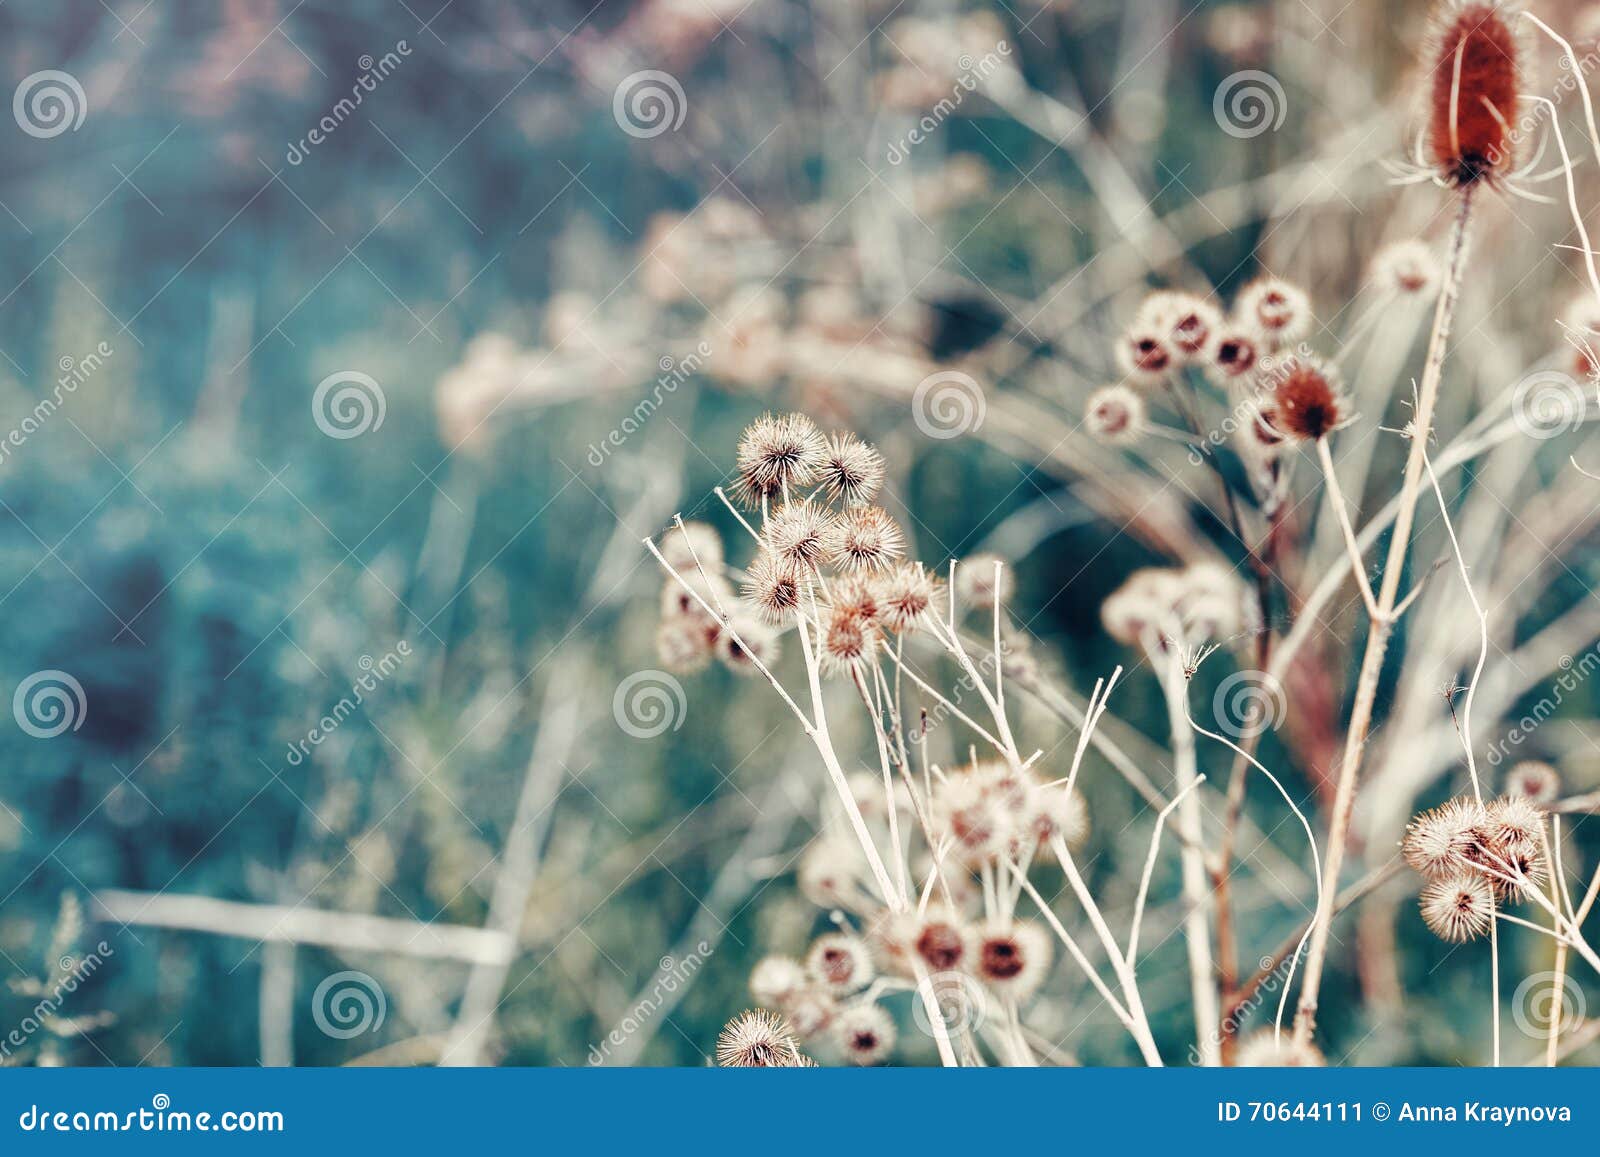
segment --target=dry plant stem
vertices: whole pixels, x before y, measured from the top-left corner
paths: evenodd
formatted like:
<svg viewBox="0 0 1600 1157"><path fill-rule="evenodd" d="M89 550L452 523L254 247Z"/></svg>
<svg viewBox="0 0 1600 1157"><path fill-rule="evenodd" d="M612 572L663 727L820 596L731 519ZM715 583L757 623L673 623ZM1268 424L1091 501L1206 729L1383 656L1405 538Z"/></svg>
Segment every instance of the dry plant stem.
<svg viewBox="0 0 1600 1157"><path fill-rule="evenodd" d="M1213 962L1209 906L1211 897L1200 847L1203 839L1198 797L1186 790L1199 780L1193 730L1189 725L1185 701L1187 684L1175 652L1166 657L1162 677L1172 736L1176 786L1182 795L1178 810L1179 824L1186 837L1180 856L1183 895L1187 909L1184 919L1199 1062L1204 1068L1220 1065L1220 1044L1212 1029L1220 1022L1220 1000ZM1160 664L1161 656L1154 651L1151 657Z"/></svg>
<svg viewBox="0 0 1600 1157"><path fill-rule="evenodd" d="M1546 1067L1555 1067L1558 1059L1567 972L1569 950L1566 942L1558 940L1555 949L1553 995L1550 1006L1556 1011L1550 1019L1545 1059ZM1551 816L1554 847L1554 855L1547 844L1546 854L1552 865L1552 890L1559 886L1568 912L1573 913L1570 897L1566 895L1564 867L1560 837L1560 816Z"/></svg>
<svg viewBox="0 0 1600 1157"><path fill-rule="evenodd" d="M1137 954L1142 922L1159 847L1160 838L1168 818L1184 795L1204 782L1205 776L1201 775L1188 787L1183 789L1179 796L1167 804L1158 814L1137 893L1124 960L1129 968L1134 968Z"/></svg>
<svg viewBox="0 0 1600 1157"><path fill-rule="evenodd" d="M1472 743L1471 716L1477 690L1487 658L1489 642L1488 629L1488 616L1477 597L1468 574L1466 564L1436 473L1424 449L1423 460L1433 490L1439 505L1441 516L1454 552L1463 584L1480 626L1480 647L1478 659L1465 696L1461 727L1470 778L1475 797L1481 804L1483 796Z"/></svg>
<svg viewBox="0 0 1600 1157"><path fill-rule="evenodd" d="M1330 821L1322 894L1313 920L1302 985L1296 1011L1295 1038L1297 1045L1309 1044L1315 1028L1318 1000L1332 917L1332 899L1336 894L1352 817L1355 793L1396 605L1418 499L1426 443L1431 431L1440 378L1468 245L1473 192L1470 186L1461 191L1444 277L1437 305L1411 433L1411 445L1377 603L1378 614L1372 621L1360 672Z"/></svg>
<svg viewBox="0 0 1600 1157"><path fill-rule="evenodd" d="M1349 516L1344 496L1338 482L1327 438L1317 439L1316 448L1328 489L1330 501L1343 534L1352 564L1352 571L1357 581L1369 618L1378 619L1378 607L1367 576L1365 566Z"/></svg>

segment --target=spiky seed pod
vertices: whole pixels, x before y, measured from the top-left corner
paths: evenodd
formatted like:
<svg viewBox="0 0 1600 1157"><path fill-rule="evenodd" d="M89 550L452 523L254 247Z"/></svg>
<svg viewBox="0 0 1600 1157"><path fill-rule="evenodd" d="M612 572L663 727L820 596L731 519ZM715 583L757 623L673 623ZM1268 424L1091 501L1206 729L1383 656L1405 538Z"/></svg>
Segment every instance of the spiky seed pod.
<svg viewBox="0 0 1600 1157"><path fill-rule="evenodd" d="M1044 854L1054 836L1060 835L1070 847L1080 847L1087 840L1090 828L1088 806L1077 790L1068 791L1065 784L1051 786L1039 785L1031 787L1022 808L1022 822L1030 840L1036 841L1036 854Z"/></svg>
<svg viewBox="0 0 1600 1157"><path fill-rule="evenodd" d="M799 1063L799 1049L790 1027L782 1017L763 1009L745 1011L729 1021L719 1037L716 1055L720 1067L797 1067Z"/></svg>
<svg viewBox="0 0 1600 1157"><path fill-rule="evenodd" d="M781 649L780 635L754 615L741 613L732 617L729 629L722 630L716 640L717 656L725 667L737 674L749 676L761 673L757 662L770 668L777 660Z"/></svg>
<svg viewBox="0 0 1600 1157"><path fill-rule="evenodd" d="M1349 404L1337 385L1331 371L1313 359L1297 356L1284 360L1275 373L1276 383L1273 393L1273 425L1291 439L1313 442L1329 435L1350 421Z"/></svg>
<svg viewBox="0 0 1600 1157"><path fill-rule="evenodd" d="M1487 822L1483 829L1487 837L1490 866L1500 873L1514 877L1515 882L1492 875L1497 894L1507 899L1523 898L1528 888L1541 886L1549 874L1544 851L1544 815L1538 806L1523 796L1501 796L1486 805Z"/></svg>
<svg viewBox="0 0 1600 1157"><path fill-rule="evenodd" d="M735 489L738 497L749 506L759 509L763 499L781 498L785 491L812 484L827 461L828 444L811 420L800 414L776 415L769 413L747 427L739 441L736 458L738 478Z"/></svg>
<svg viewBox="0 0 1600 1157"><path fill-rule="evenodd" d="M881 639L875 623L852 608L835 606L829 610L820 643L820 659L823 670L830 675L847 675L856 669L857 665L872 655Z"/></svg>
<svg viewBox="0 0 1600 1157"><path fill-rule="evenodd" d="M1014 594L1015 582L1012 568L997 555L990 553L979 553L962 560L957 566L956 587L958 598L964 606L985 610L993 608L997 602L1003 604L1009 602Z"/></svg>
<svg viewBox="0 0 1600 1157"><path fill-rule="evenodd" d="M765 546L777 560L797 569L810 570L821 564L828 555L837 520L833 514L818 504L810 501L785 504L770 515L764 528Z"/></svg>
<svg viewBox="0 0 1600 1157"><path fill-rule="evenodd" d="M1471 869L1479 831L1487 819L1487 813L1477 801L1464 797L1451 800L1437 808L1414 817L1408 825L1401 847L1403 858L1411 868L1428 879L1438 879Z"/></svg>
<svg viewBox="0 0 1600 1157"><path fill-rule="evenodd" d="M1258 1032L1240 1042L1234 1062L1237 1067L1325 1067L1326 1061L1322 1053L1310 1042L1296 1043L1292 1031L1287 1031L1279 1035L1269 1028Z"/></svg>
<svg viewBox="0 0 1600 1157"><path fill-rule="evenodd" d="M1006 852L1015 830L1012 813L980 777L969 773L956 773L935 786L932 799L932 818L935 831L941 838L948 837L952 844L950 854L962 863L976 867Z"/></svg>
<svg viewBox="0 0 1600 1157"><path fill-rule="evenodd" d="M689 620L711 628L721 626L714 610L720 606L728 606L733 594L732 586L720 573L708 570L703 576L696 568L673 577L669 576L664 583L661 600L661 611L663 619Z"/></svg>
<svg viewBox="0 0 1600 1157"><path fill-rule="evenodd" d="M904 535L895 520L881 506L861 505L848 510L834 522L827 543L828 559L843 572L849 574L873 574L888 570L904 551Z"/></svg>
<svg viewBox="0 0 1600 1157"><path fill-rule="evenodd" d="M885 1010L873 1003L859 1003L841 1011L833 1024L834 1037L847 1061L853 1065L864 1066L878 1065L887 1060L896 1043L897 1033L893 1020Z"/></svg>
<svg viewBox="0 0 1600 1157"><path fill-rule="evenodd" d="M1457 188L1497 179L1515 167L1516 137L1512 129L1521 82L1521 39L1515 30L1513 13L1497 0L1446 0L1436 11L1426 56L1428 99L1427 149L1438 179Z"/></svg>
<svg viewBox="0 0 1600 1157"><path fill-rule="evenodd" d="M812 985L803 988L791 996L785 1007L785 1012L792 1029L803 1039L810 1039L825 1031L832 1023L839 1010L836 1002L830 994L816 986Z"/></svg>
<svg viewBox="0 0 1600 1157"><path fill-rule="evenodd" d="M1279 278L1268 276L1256 280L1240 291L1234 306L1235 321L1259 334L1270 343L1278 347L1301 338L1309 329L1312 319L1309 297L1300 287Z"/></svg>
<svg viewBox="0 0 1600 1157"><path fill-rule="evenodd" d="M1129 445L1141 439L1147 411L1143 398L1133 390L1123 385L1109 385L1096 390L1088 396L1086 405L1084 423L1088 433L1098 441L1111 445Z"/></svg>
<svg viewBox="0 0 1600 1157"><path fill-rule="evenodd" d="M763 621L772 626L779 626L790 620L800 604L802 580L801 570L767 550L762 550L748 568L741 589L744 600L752 607Z"/></svg>
<svg viewBox="0 0 1600 1157"><path fill-rule="evenodd" d="M855 936L844 933L830 933L819 937L814 941L806 956L806 967L812 979L838 997L858 990L874 980L875 970L867 946Z"/></svg>
<svg viewBox="0 0 1600 1157"><path fill-rule="evenodd" d="M1175 367L1176 359L1173 351L1159 330L1146 326L1136 326L1118 337L1114 350L1117 366L1125 378L1140 386L1151 387L1160 385Z"/></svg>
<svg viewBox="0 0 1600 1157"><path fill-rule="evenodd" d="M936 580L923 569L920 563L903 563L878 580L877 600L880 622L888 629L897 633L907 633L919 629L925 622L932 609L940 587Z"/></svg>
<svg viewBox="0 0 1600 1157"><path fill-rule="evenodd" d="M913 946L916 953L931 971L936 973L966 968L973 957L973 945L971 933L960 921L947 912L930 908L929 912L919 921Z"/></svg>
<svg viewBox="0 0 1600 1157"><path fill-rule="evenodd" d="M1550 764L1538 761L1523 761L1512 767L1505 777L1504 789L1507 795L1521 796L1536 804L1544 804L1552 802L1559 797L1561 790L1561 779L1557 770Z"/></svg>
<svg viewBox="0 0 1600 1157"><path fill-rule="evenodd" d="M843 840L824 837L813 841L802 855L796 869L796 884L805 899L822 908L840 907L854 910L860 901L863 864L857 847Z"/></svg>
<svg viewBox="0 0 1600 1157"><path fill-rule="evenodd" d="M685 573L695 571L702 567L709 573L716 573L721 569L724 559L723 543L718 532L707 523L696 521L688 521L668 529L662 536L658 545L664 559L674 570Z"/></svg>
<svg viewBox="0 0 1600 1157"><path fill-rule="evenodd" d="M1262 352L1258 339L1250 333L1236 327L1229 327L1220 330L1214 339L1209 351L1209 361L1214 377L1225 383L1243 379L1254 373L1258 366Z"/></svg>
<svg viewBox="0 0 1600 1157"><path fill-rule="evenodd" d="M1200 357L1223 322L1220 311L1196 294L1180 291L1161 291L1147 297L1138 315L1138 325L1152 329L1163 336L1168 346L1181 360L1188 361Z"/></svg>
<svg viewBox="0 0 1600 1157"><path fill-rule="evenodd" d="M1034 992L1048 972L1053 957L1049 935L1036 922L1015 921L988 923L979 933L974 965L976 974L997 993L1022 1001Z"/></svg>
<svg viewBox="0 0 1600 1157"><path fill-rule="evenodd" d="M826 455L818 473L818 479L829 497L848 506L855 506L871 502L879 494L885 475L885 463L876 448L847 431L829 435Z"/></svg>
<svg viewBox="0 0 1600 1157"><path fill-rule="evenodd" d="M1495 914L1495 895L1489 881L1477 873L1464 872L1427 882L1420 895L1420 910L1426 926L1443 940L1456 943L1468 941L1482 935L1488 931Z"/></svg>
<svg viewBox="0 0 1600 1157"><path fill-rule="evenodd" d="M1382 291L1393 295L1431 298L1439 288L1441 277L1440 263L1431 246L1419 239L1407 239L1387 245L1374 256L1371 265L1371 281Z"/></svg>
<svg viewBox="0 0 1600 1157"><path fill-rule="evenodd" d="M794 958L781 955L769 955L758 962L751 973L749 985L752 996L759 1005L781 1008L809 982L804 965Z"/></svg>
<svg viewBox="0 0 1600 1157"><path fill-rule="evenodd" d="M704 624L684 618L663 619L658 625L655 636L656 653L663 668L672 673L682 675L694 674L706 668L712 658L715 640L720 638L720 632L709 631Z"/></svg>

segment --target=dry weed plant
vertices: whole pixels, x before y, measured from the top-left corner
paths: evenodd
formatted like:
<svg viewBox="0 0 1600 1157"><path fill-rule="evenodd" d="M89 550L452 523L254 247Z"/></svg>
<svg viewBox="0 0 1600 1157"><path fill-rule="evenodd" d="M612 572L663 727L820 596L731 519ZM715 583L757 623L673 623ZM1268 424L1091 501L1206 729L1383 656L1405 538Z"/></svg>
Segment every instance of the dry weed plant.
<svg viewBox="0 0 1600 1157"><path fill-rule="evenodd" d="M957 372L930 359L838 285L812 291L792 324L768 295L722 288L738 320L708 370L754 387L780 374L808 384L808 410L848 420L818 423L802 413L770 413L750 425L732 450L732 486L715 490L732 539L682 516L648 548L666 572L656 646L662 665L689 675L714 660L767 685L803 733L827 783L819 834L796 868L798 886L833 929L810 943L777 944L750 976L753 1010L731 1020L717 1048L721 1064L799 1066L811 1056L874 1065L895 1058L905 1017L930 1035L944 1065L1039 1064L1071 1059L1071 1037L1043 1032L1033 1020L1043 991L1074 974L1109 1008L1146 1064L1321 1064L1330 956L1353 951L1369 1015L1398 1014L1395 907L1419 889L1410 918L1447 942L1486 941L1483 998L1490 1006L1492 1064L1530 1059L1506 1054L1502 938L1507 927L1531 931L1554 945L1545 998L1555 1001L1536 1059L1551 1064L1587 1047L1594 1024L1559 1016L1572 994L1594 987L1600 959L1583 929L1600 892L1600 868L1575 863L1563 816L1593 811L1594 797L1570 796L1544 762L1512 761L1520 739L1489 747L1485 731L1600 636L1591 595L1564 611L1531 615L1561 561L1561 545L1594 529L1593 486L1576 462L1541 468L1538 448L1551 436L1551 381L1565 434L1594 417L1600 283L1573 175L1581 158L1539 91L1534 43L1560 52L1558 95L1577 93L1585 143L1600 148L1579 53L1533 12L1483 0L1444 4L1418 60L1422 95L1411 154L1394 181L1424 186L1446 219L1442 239L1393 234L1368 254L1366 284L1334 314L1308 284L1264 274L1223 302L1176 258L1186 248L1167 218L1127 217L1119 161L1080 134L1071 146L1122 240L1103 259L1168 270L1166 284L1134 302L1097 358L1064 336L1058 360L1115 365L1116 381L1090 383L978 349ZM1136 571L1101 606L1103 629L1154 677L1167 727L1157 765L1138 747L1117 703L1137 693L1119 665L1082 699L1058 686L1030 645L1009 562L908 556L914 511L896 516L884 454L845 428L862 394L912 402L920 428L984 438L1072 483L1082 502L1173 562ZM1487 307L1512 288L1476 243L1517 201L1568 212L1582 288L1535 365L1507 366L1477 323L1463 366L1451 332L1467 296ZM1284 944L1241 945L1253 784L1300 845L1307 917ZM1094 817L1081 789L1091 774L1119 773L1149 805L1133 902L1110 904L1079 849ZM1162 1038L1151 1019L1141 937L1159 863L1175 857L1181 894L1166 915L1183 938L1192 1039ZM976 86L996 107L1057 136L1061 110L1007 63ZM956 25L921 21L910 41L941 76L953 51L1001 34L971 16ZM673 298L706 254L673 262L671 233L645 246L659 292ZM1030 743L1018 702L1071 728L1071 742ZM1282 725L1294 777L1268 766L1260 737ZM1054 387L985 391L977 379L1043 372ZM1212 702L1192 694L1203 666L1236 666ZM903 75L887 92L914 105L928 96ZM1339 633L1360 653L1348 692ZM1516 385L1466 388L1475 371ZM1202 759L1221 758L1229 774L1201 774ZM1409 368L1413 337L1425 334L1421 363ZM1378 447L1400 446L1397 476Z"/></svg>

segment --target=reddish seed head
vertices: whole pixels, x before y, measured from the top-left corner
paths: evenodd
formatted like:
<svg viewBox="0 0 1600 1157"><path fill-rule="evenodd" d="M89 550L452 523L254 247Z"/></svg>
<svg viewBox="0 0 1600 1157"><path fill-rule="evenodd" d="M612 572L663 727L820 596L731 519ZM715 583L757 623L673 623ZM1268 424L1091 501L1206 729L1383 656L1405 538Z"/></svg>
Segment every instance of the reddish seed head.
<svg viewBox="0 0 1600 1157"><path fill-rule="evenodd" d="M1326 371L1308 359L1291 357L1281 365L1273 398L1271 421L1274 427L1293 439L1313 441L1323 438L1341 426L1348 418L1346 402Z"/></svg>
<svg viewBox="0 0 1600 1157"><path fill-rule="evenodd" d="M1516 145L1511 130L1520 83L1519 45L1509 13L1498 0L1469 0L1445 4L1438 13L1430 56L1428 150L1440 176L1451 185L1467 186L1510 170Z"/></svg>
<svg viewBox="0 0 1600 1157"><path fill-rule="evenodd" d="M1219 335L1214 344L1212 360L1221 377L1225 380L1238 379L1253 371L1257 366L1260 352L1254 339L1242 332L1228 331Z"/></svg>

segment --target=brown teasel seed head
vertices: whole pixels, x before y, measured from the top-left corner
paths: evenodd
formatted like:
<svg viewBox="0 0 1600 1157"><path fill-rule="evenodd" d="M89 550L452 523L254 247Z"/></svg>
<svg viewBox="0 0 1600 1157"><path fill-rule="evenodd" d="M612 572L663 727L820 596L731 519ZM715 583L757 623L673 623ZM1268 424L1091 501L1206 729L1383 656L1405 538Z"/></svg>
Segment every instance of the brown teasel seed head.
<svg viewBox="0 0 1600 1157"><path fill-rule="evenodd" d="M1442 182L1459 188L1495 179L1514 168L1516 141L1512 128L1522 77L1521 40L1515 28L1516 11L1497 0L1446 0L1437 11L1426 57L1428 97L1427 154Z"/></svg>
<svg viewBox="0 0 1600 1157"><path fill-rule="evenodd" d="M1272 425L1293 440L1316 441L1336 431L1351 420L1348 403L1329 370L1311 358L1296 356L1285 360L1275 371L1276 382L1272 394Z"/></svg>
<svg viewBox="0 0 1600 1157"><path fill-rule="evenodd" d="M864 616L856 609L845 606L835 606L830 611L822 632L820 664L825 673L832 675L848 675L856 670L858 664L872 656L879 642L879 631L874 621Z"/></svg>

